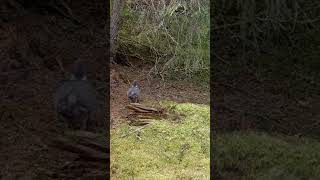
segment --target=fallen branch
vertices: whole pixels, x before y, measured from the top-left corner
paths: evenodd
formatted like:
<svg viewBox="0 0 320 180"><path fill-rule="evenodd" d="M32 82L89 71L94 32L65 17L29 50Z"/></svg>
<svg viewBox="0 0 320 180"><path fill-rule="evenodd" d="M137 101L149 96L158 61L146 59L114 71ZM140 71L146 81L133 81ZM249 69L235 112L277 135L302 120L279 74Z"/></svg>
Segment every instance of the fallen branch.
<svg viewBox="0 0 320 180"><path fill-rule="evenodd" d="M53 139L51 139L51 141L57 148L61 149L74 153L78 154L81 159L89 160L94 161L98 161L105 162L109 160L107 152L103 152L98 150L96 150L90 147L76 143L67 138L61 137L57 137Z"/></svg>
<svg viewBox="0 0 320 180"><path fill-rule="evenodd" d="M62 135L54 133L50 133L45 136L47 145L50 146L77 154L81 160L98 162L106 163L109 159L108 155L109 153L109 146L107 140L103 134L97 134L86 131L68 131Z"/></svg>
<svg viewBox="0 0 320 180"><path fill-rule="evenodd" d="M132 103L129 105L125 107L130 110L132 111L127 115L127 119L129 120L129 124L135 126L143 126L149 124L153 122L152 120L155 119L161 119L167 117L167 115L168 114L164 113L164 109L161 109L159 110L155 108L151 107L147 107L141 104L137 103Z"/></svg>
<svg viewBox="0 0 320 180"><path fill-rule="evenodd" d="M142 105L138 103L131 103L131 104L127 106L127 108L135 111L136 112L146 113L150 113L163 114L164 113L164 109L159 110L151 107L147 107Z"/></svg>

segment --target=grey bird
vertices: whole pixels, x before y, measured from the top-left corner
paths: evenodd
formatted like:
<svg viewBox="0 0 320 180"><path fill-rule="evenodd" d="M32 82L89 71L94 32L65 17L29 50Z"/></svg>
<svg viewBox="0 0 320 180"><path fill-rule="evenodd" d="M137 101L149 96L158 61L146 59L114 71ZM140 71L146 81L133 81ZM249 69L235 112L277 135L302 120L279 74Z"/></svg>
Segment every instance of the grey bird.
<svg viewBox="0 0 320 180"><path fill-rule="evenodd" d="M141 94L140 86L138 82L138 81L135 80L131 85L132 86L128 89L127 94L127 96L128 98L131 103L138 103L140 100L140 92Z"/></svg>
<svg viewBox="0 0 320 180"><path fill-rule="evenodd" d="M83 62L77 61L74 66L70 80L65 80L60 82L54 96L54 103L58 119L59 120L67 120L69 126L78 128L80 126L81 129L88 129L89 125L95 118L95 114L97 106L96 95L96 91L87 79L86 72L86 66Z"/></svg>

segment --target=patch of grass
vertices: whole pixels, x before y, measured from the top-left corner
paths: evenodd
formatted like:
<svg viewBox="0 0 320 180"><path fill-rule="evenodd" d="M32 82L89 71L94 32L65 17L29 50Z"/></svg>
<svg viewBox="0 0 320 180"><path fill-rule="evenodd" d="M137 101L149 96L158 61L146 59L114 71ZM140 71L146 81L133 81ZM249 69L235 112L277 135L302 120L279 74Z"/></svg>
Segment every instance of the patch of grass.
<svg viewBox="0 0 320 180"><path fill-rule="evenodd" d="M177 104L169 102L165 102L161 104L166 107L171 107L171 110L184 114L186 118L178 122L174 122L167 120L160 120L152 124L146 126L139 131L139 127L131 127L126 124L121 125L120 127L111 131L111 175L112 179L158 179L210 179L210 136L209 138L210 128L209 107L204 105L184 104Z"/></svg>
<svg viewBox="0 0 320 180"><path fill-rule="evenodd" d="M238 132L227 134L222 134L218 135L216 142L214 162L217 164L217 169L221 176L226 177L239 177L239 179L288 179L308 179L312 177L316 179L320 179L320 142L308 139L296 139L292 137L290 139L279 136L273 136L262 133L256 133L252 132L248 133Z"/></svg>

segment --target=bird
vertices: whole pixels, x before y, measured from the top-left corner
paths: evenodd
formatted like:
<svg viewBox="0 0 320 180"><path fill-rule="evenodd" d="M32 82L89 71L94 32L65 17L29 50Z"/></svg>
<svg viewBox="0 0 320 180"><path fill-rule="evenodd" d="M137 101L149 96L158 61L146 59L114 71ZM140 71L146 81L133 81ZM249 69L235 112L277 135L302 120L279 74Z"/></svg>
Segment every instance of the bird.
<svg viewBox="0 0 320 180"><path fill-rule="evenodd" d="M65 119L71 127L79 127L87 130L89 125L94 119L95 112L97 107L96 92L94 88L91 84L87 79L86 70L86 66L83 62L75 61L73 69L72 74L69 80L62 80L58 85L58 87L54 95L54 103L58 119L61 120Z"/></svg>
<svg viewBox="0 0 320 180"><path fill-rule="evenodd" d="M79 60L77 61L73 64L72 74L71 76L71 80L87 80L87 71L86 64L83 62Z"/></svg>
<svg viewBox="0 0 320 180"><path fill-rule="evenodd" d="M131 103L138 103L140 100L140 95L141 91L140 86L137 80L134 80L127 92L127 96L128 98Z"/></svg>

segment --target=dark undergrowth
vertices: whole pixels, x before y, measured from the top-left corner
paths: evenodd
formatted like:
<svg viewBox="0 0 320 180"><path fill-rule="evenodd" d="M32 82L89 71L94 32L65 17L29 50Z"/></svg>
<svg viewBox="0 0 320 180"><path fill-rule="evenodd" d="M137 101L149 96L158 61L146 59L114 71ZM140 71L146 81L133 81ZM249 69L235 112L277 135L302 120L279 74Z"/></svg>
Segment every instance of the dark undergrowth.
<svg viewBox="0 0 320 180"><path fill-rule="evenodd" d="M304 179L320 177L318 168L320 127L319 123L320 95L320 82L319 78L320 56L319 12L320 5L318 1L266 1L262 2L254 1L216 1L211 15L213 24L211 29L213 34L211 40L214 48L211 52L214 66L213 76L215 113L217 135L214 160L217 172L223 179Z"/></svg>

